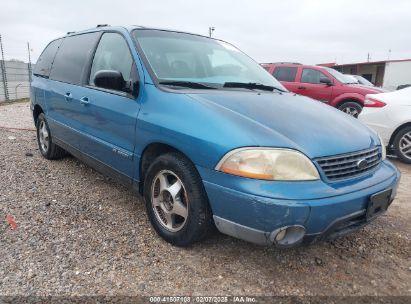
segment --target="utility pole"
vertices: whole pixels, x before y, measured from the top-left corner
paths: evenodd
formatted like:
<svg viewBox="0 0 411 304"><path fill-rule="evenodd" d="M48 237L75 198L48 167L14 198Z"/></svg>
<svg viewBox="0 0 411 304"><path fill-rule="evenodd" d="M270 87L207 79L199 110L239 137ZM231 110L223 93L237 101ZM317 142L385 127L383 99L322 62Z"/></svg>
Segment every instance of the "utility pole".
<svg viewBox="0 0 411 304"><path fill-rule="evenodd" d="M32 69L31 58L31 54L29 42L27 42L28 54L28 65L29 79L30 84L32 81Z"/></svg>
<svg viewBox="0 0 411 304"><path fill-rule="evenodd" d="M215 27L209 27L209 37L211 37L213 32L215 31Z"/></svg>
<svg viewBox="0 0 411 304"><path fill-rule="evenodd" d="M3 88L5 99L7 101L9 101L9 97L7 79L6 70L4 56L4 51L3 49L2 38L0 34L0 50L2 58L2 59L0 63L0 68L2 76Z"/></svg>
<svg viewBox="0 0 411 304"><path fill-rule="evenodd" d="M370 62L370 53L368 53L367 56L367 62Z"/></svg>

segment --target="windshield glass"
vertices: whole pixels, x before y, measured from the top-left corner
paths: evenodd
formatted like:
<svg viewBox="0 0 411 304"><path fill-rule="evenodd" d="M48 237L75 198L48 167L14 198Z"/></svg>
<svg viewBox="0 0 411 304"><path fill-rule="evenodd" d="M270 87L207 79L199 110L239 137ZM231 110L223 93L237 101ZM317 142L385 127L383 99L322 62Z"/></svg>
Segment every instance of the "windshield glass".
<svg viewBox="0 0 411 304"><path fill-rule="evenodd" d="M375 85L363 77L358 75L354 75L354 77L358 79L359 83L365 85L369 86L373 86Z"/></svg>
<svg viewBox="0 0 411 304"><path fill-rule="evenodd" d="M358 84L358 81L356 81L351 77L347 75L345 75L339 72L338 71L331 68L325 68L331 75L339 81L346 84L355 83L353 84Z"/></svg>
<svg viewBox="0 0 411 304"><path fill-rule="evenodd" d="M230 44L217 40L190 34L157 30L151 30L139 29L133 31L134 37L141 48L154 74L159 82L170 81L178 81L195 82L222 88L225 83L229 82L252 83L257 83L262 85L275 87L285 91L287 90L273 77L257 63L249 57Z"/></svg>
<svg viewBox="0 0 411 304"><path fill-rule="evenodd" d="M353 83L355 83L360 84L359 80L354 76L353 75L349 75L345 74L345 76L351 78Z"/></svg>

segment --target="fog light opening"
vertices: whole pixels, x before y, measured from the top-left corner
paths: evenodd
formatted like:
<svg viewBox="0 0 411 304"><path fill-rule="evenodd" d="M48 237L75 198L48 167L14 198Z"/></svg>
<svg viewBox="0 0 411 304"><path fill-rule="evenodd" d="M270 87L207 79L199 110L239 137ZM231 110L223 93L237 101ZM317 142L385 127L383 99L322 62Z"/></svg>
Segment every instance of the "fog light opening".
<svg viewBox="0 0 411 304"><path fill-rule="evenodd" d="M271 234L274 236L273 240L275 244L282 246L290 246L298 243L301 241L305 234L305 228L302 226L297 225L293 226L289 226L278 229Z"/></svg>
<svg viewBox="0 0 411 304"><path fill-rule="evenodd" d="M286 235L286 229L282 230L279 232L278 233L275 238L275 239L277 242L283 240Z"/></svg>

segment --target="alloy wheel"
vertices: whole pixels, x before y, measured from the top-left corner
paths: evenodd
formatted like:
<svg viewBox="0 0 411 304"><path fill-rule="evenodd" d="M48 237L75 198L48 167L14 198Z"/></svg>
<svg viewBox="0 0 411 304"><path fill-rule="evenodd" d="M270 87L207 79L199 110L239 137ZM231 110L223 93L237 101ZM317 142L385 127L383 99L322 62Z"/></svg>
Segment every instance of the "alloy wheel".
<svg viewBox="0 0 411 304"><path fill-rule="evenodd" d="M178 176L173 172L169 170L163 170L158 173L153 180L151 188L151 202L154 213L159 223L166 229L171 232L176 232L182 229L187 221L188 215L188 203L187 194L183 184Z"/></svg>
<svg viewBox="0 0 411 304"><path fill-rule="evenodd" d="M399 145L400 153L406 158L410 160L411 160L411 131L407 133L406 133L401 137L399 141Z"/></svg>
<svg viewBox="0 0 411 304"><path fill-rule="evenodd" d="M354 117L358 117L359 113L357 109L353 107L348 106L346 107L342 110L345 113Z"/></svg>
<svg viewBox="0 0 411 304"><path fill-rule="evenodd" d="M40 144L41 148L45 154L46 153L47 153L49 145L49 135L45 121L41 121L39 127L39 132L38 130Z"/></svg>

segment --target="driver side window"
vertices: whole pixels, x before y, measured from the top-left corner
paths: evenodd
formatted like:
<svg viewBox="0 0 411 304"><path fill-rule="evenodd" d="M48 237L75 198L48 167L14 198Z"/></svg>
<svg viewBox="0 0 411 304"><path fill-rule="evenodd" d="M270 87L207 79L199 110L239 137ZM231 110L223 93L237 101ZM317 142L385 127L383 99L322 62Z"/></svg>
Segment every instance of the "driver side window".
<svg viewBox="0 0 411 304"><path fill-rule="evenodd" d="M126 82L130 80L132 71L133 61L132 56L128 47L127 43L121 35L117 33L104 33L100 40L99 44L97 48L94 56L90 74L89 83L90 85L94 85L94 79L95 75L98 71L105 70L112 70L120 72Z"/></svg>
<svg viewBox="0 0 411 304"><path fill-rule="evenodd" d="M302 74L301 79L301 83L308 83L317 84L321 84L321 79L329 79L326 75L319 71L314 69L304 68Z"/></svg>

